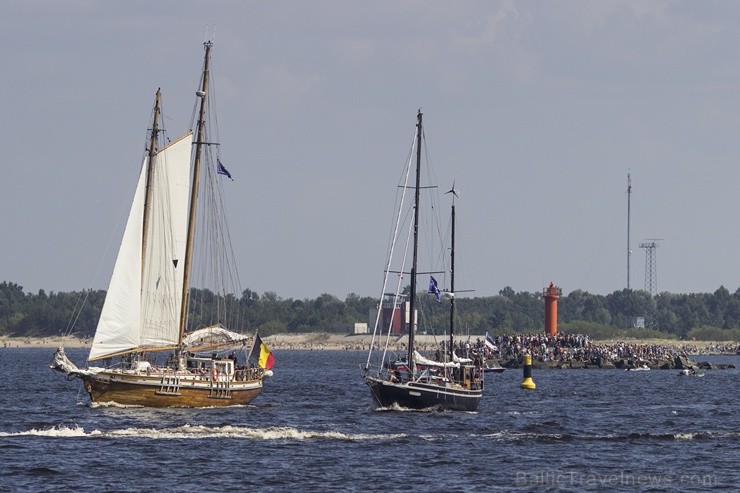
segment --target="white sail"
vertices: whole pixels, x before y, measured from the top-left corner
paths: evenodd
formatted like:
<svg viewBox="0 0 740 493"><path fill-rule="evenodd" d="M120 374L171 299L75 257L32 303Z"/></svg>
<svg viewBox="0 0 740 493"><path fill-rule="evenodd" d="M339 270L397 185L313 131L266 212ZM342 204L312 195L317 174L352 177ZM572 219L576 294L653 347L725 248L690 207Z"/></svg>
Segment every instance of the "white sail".
<svg viewBox="0 0 740 493"><path fill-rule="evenodd" d="M89 357L91 361L139 347L165 347L177 344L179 336L179 314L182 301L183 265L187 224L192 133L188 133L159 152L156 157L151 186L151 197L146 255L142 258L143 220L148 156L144 161L127 223Z"/></svg>
<svg viewBox="0 0 740 493"><path fill-rule="evenodd" d="M89 356L90 361L106 355L127 350L139 344L139 334L137 328L140 317L140 301L142 242L142 229L146 179L146 171L149 157L145 157L133 201L104 303Z"/></svg>
<svg viewBox="0 0 740 493"><path fill-rule="evenodd" d="M152 181L152 195L150 211L149 230L141 291L142 295L141 330L139 345L149 347L161 347L172 346L178 343L180 326L179 322L183 288L184 264L190 191L190 165L192 142L192 133L188 133L160 151L157 155Z"/></svg>

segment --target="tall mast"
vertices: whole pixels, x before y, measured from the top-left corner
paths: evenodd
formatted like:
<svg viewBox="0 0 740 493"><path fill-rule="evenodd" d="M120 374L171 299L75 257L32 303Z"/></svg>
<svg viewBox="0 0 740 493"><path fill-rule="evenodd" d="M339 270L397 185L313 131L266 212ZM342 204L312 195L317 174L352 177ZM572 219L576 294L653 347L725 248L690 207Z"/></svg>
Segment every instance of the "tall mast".
<svg viewBox="0 0 740 493"><path fill-rule="evenodd" d="M631 255L630 240L630 225L631 187L631 180L630 173L628 173L627 196L628 196L627 207L627 289L630 290L630 259Z"/></svg>
<svg viewBox="0 0 740 493"><path fill-rule="evenodd" d="M451 209L451 227L452 231L451 246L450 289L451 293L450 320L450 361L454 360L453 356L454 348L454 318L455 302L454 279L454 274L455 270L454 261L455 237L455 215L454 194L453 196L453 201Z"/></svg>
<svg viewBox="0 0 740 493"><path fill-rule="evenodd" d="M161 93L158 87L155 98L155 105L153 113L153 121L148 152L147 171L145 190L145 197L143 217L142 236L142 259L141 266L143 275L145 267L147 242L148 236L148 229L152 191L153 172L156 155L158 151L158 123L161 105Z"/></svg>
<svg viewBox="0 0 740 493"><path fill-rule="evenodd" d="M451 253L450 276L450 292L451 296L450 317L450 339L449 343L450 351L450 361L454 361L454 330L455 296L454 278L455 268L455 197L457 196L457 192L454 187L454 182L453 187L448 193L452 193L451 220Z"/></svg>
<svg viewBox="0 0 740 493"><path fill-rule="evenodd" d="M414 231L413 252L411 274L411 286L409 312L409 323L408 328L409 332L408 343L408 361L411 366L411 372L415 371L415 365L413 357L414 353L415 304L416 290L417 255L418 251L418 229L420 188L422 133L422 114L420 109L417 116L417 143L415 192L414 213Z"/></svg>
<svg viewBox="0 0 740 493"><path fill-rule="evenodd" d="M210 53L212 46L212 41L204 42L205 52L201 89L196 93L201 99L196 133L197 137L195 156L192 173L192 183L185 254L182 301L180 319L180 331L178 344L182 343L186 327L189 297L189 282L196 217L196 210L201 162L202 147L205 142L205 120L209 70Z"/></svg>

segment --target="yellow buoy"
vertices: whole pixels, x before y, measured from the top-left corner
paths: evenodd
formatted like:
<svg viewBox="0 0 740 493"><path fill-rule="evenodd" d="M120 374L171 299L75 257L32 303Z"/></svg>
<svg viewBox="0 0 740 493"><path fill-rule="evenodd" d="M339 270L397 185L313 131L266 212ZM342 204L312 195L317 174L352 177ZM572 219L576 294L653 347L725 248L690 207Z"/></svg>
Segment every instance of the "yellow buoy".
<svg viewBox="0 0 740 493"><path fill-rule="evenodd" d="M523 358L523 380L520 387L524 389L535 389L536 385L532 379L532 360L531 355L525 354Z"/></svg>

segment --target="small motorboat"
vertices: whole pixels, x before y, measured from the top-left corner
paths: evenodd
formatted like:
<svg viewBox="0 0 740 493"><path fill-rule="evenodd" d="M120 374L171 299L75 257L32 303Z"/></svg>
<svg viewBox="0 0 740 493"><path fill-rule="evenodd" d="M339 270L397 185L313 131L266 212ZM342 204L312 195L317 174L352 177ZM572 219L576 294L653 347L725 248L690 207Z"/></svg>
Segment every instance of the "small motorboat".
<svg viewBox="0 0 740 493"><path fill-rule="evenodd" d="M705 374L701 371L694 368L689 368L687 369L683 369L679 372L679 376L688 376L703 377Z"/></svg>
<svg viewBox="0 0 740 493"><path fill-rule="evenodd" d="M505 369L505 368L498 364L492 366L486 365L484 368L484 372L487 373L501 373L506 370Z"/></svg>

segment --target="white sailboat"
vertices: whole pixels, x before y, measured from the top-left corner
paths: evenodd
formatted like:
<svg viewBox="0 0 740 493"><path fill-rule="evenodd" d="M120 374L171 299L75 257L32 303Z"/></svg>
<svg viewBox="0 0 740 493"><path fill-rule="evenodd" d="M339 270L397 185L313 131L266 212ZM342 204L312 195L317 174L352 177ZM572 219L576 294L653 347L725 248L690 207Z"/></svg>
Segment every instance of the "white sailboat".
<svg viewBox="0 0 740 493"><path fill-rule="evenodd" d="M422 141L423 137L422 114L418 111L415 139L416 155L415 186L408 185L408 180L411 175L412 163L410 158L404 173L404 181L399 187L402 192L386 267L386 271L370 349L362 377L369 387L375 404L385 408L396 406L409 409L430 409L476 411L482 397L484 385L483 358L456 354L454 342L455 294L454 280L455 210L454 199L457 191L452 187L452 229L450 265L450 289L444 293L450 301L449 341L443 355L435 359L423 356L417 349L415 339L417 328L417 276L421 274L430 275L428 292L436 295L438 302L441 294L433 275L440 272L419 272L419 236L420 190L431 187L421 186ZM407 353L399 357L394 356L388 348L394 329L397 335L406 334ZM413 214L406 242L407 249L396 250L396 244L401 238L399 225L406 214ZM414 191L414 200L410 211L404 206L406 189ZM391 274L398 276L395 293L386 293ZM407 302L401 294L406 274L411 279ZM411 269L407 272L405 267L409 248L411 252ZM375 349L376 338L385 342L380 350Z"/></svg>
<svg viewBox="0 0 740 493"><path fill-rule="evenodd" d="M191 131L159 148L161 97L157 92L150 138L115 265L88 359L88 368L79 368L66 357L63 347L57 350L50 368L81 379L92 402L159 407L199 407L245 405L261 393L264 377L271 375L272 356L258 336L250 337L228 329L218 323L200 327L188 334L191 276L200 198L214 203L209 195L218 185L217 174L228 173L217 159L219 169L214 172L206 123L208 111L209 67L212 43L206 41L202 76L197 94L198 116L195 133ZM212 252L217 246L202 247L222 263L224 258ZM228 239L228 230L212 236ZM223 219L214 219L215 223L225 227ZM250 358L262 364L249 364ZM166 362L157 361L164 356L168 357ZM221 245L228 251L231 245Z"/></svg>

